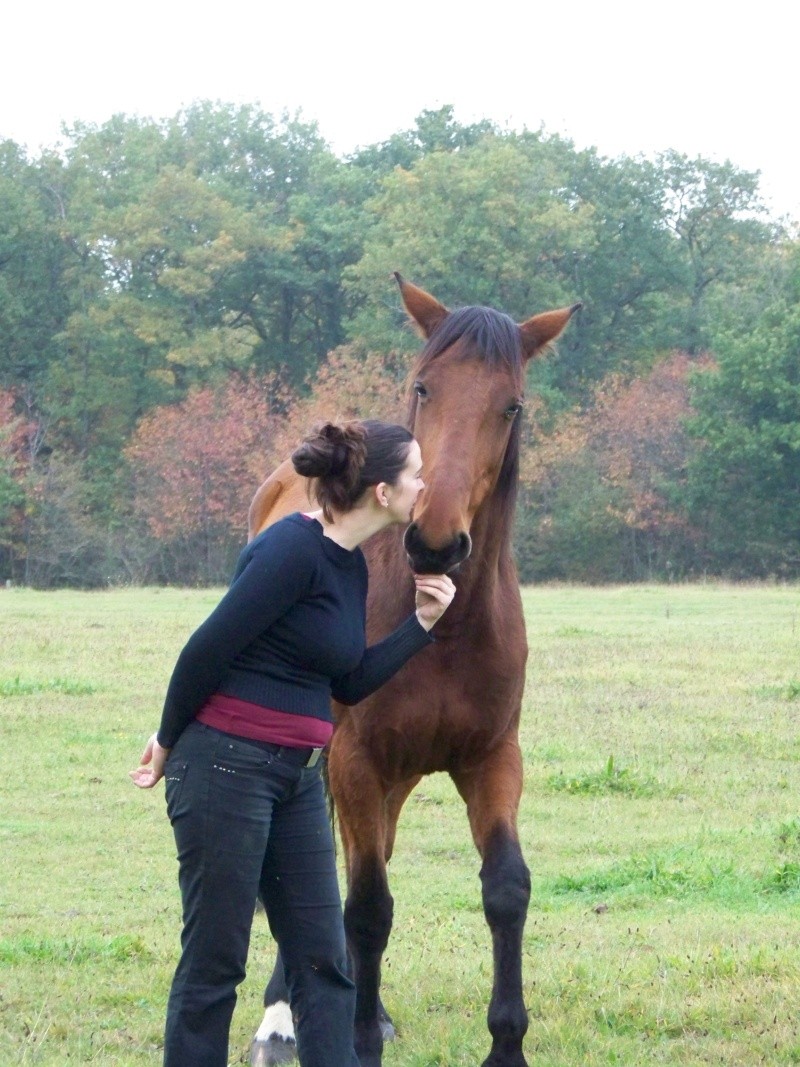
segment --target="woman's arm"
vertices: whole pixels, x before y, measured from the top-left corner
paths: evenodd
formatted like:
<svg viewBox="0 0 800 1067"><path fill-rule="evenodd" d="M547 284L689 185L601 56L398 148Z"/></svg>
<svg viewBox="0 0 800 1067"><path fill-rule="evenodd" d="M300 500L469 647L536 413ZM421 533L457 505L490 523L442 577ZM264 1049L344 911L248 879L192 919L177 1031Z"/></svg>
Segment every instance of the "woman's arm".
<svg viewBox="0 0 800 1067"><path fill-rule="evenodd" d="M447 575L415 576L416 590L416 612L384 640L367 649L357 669L332 680L332 696L342 704L353 705L364 699L391 678L414 654L433 642L429 631L451 603L456 587Z"/></svg>
<svg viewBox="0 0 800 1067"><path fill-rule="evenodd" d="M310 589L315 566L314 542L292 523L279 523L267 530L252 546L252 553L225 595L209 617L192 635L180 654L169 683L157 740L160 747L168 749L217 688L235 657Z"/></svg>

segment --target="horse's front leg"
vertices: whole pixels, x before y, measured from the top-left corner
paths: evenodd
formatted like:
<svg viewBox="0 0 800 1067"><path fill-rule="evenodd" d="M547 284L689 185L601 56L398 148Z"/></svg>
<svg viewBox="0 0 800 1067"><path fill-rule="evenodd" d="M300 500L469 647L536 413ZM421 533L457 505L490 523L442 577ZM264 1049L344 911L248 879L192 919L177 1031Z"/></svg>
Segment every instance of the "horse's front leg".
<svg viewBox="0 0 800 1067"><path fill-rule="evenodd" d="M530 875L521 853L516 825L522 782L522 765L518 740L515 734L498 749L494 750L481 766L464 773L453 773L453 778L466 803L473 836L482 860L480 875L484 911L492 936L494 970L493 987L488 1013L488 1027L492 1037L492 1048L482 1067L528 1067L521 1044L528 1027L528 1018L522 994L522 937L530 896Z"/></svg>
<svg viewBox="0 0 800 1067"><path fill-rule="evenodd" d="M522 1040L528 1028L528 1016L522 993L522 937L530 895L530 874L523 859L516 832L499 824L484 844L481 877L484 912L491 931L493 946L494 980L488 1015L488 1027L493 1039L491 1051L482 1067L526 1067L527 1062L522 1050Z"/></svg>
<svg viewBox="0 0 800 1067"><path fill-rule="evenodd" d="M393 899L389 890L386 866L387 843L390 837L386 793L364 754L359 759L351 758L340 767L335 745L331 753L329 771L346 858L348 890L344 908L344 925L356 989L354 1044L361 1067L380 1067L384 1040L381 1022L380 982L382 957L390 936L393 914Z"/></svg>
<svg viewBox="0 0 800 1067"><path fill-rule="evenodd" d="M385 865L379 856L373 855L359 855L350 875L350 885L344 908L344 923L356 987L356 1005L354 1025L354 1043L361 1067L380 1067L384 1041L380 1002L381 961L389 939L393 915L393 899L389 891Z"/></svg>

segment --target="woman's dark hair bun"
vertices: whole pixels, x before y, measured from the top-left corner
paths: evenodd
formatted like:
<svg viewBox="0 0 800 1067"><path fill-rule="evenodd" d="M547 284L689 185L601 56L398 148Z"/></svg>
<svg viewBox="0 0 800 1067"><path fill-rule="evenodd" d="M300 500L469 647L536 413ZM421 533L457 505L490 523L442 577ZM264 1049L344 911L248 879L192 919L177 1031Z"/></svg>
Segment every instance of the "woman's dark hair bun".
<svg viewBox="0 0 800 1067"><path fill-rule="evenodd" d="M321 506L325 518L331 522L334 511L345 513L355 506L368 487L383 481L393 485L404 467L413 437L403 426L370 420L340 424L326 423L317 427L292 454L292 463L297 473L314 481L311 494Z"/></svg>
<svg viewBox="0 0 800 1067"><path fill-rule="evenodd" d="M304 477L323 479L332 477L348 485L357 484L358 473L366 457L365 432L361 423L349 423L342 425L325 423L314 430L293 453L292 460L295 470Z"/></svg>

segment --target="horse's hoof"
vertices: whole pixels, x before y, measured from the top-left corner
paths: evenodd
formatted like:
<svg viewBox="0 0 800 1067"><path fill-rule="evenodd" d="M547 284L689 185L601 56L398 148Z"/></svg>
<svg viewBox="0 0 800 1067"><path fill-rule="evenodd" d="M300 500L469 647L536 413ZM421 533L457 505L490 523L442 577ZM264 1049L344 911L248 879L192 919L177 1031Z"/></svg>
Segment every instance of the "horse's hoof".
<svg viewBox="0 0 800 1067"><path fill-rule="evenodd" d="M499 1053L492 1051L488 1057L483 1062L481 1067L528 1067L528 1063L521 1050L516 1051Z"/></svg>
<svg viewBox="0 0 800 1067"><path fill-rule="evenodd" d="M254 1040L251 1045L250 1056L250 1067L273 1067L277 1065L291 1063L296 1059L296 1045L294 1040L272 1036L265 1040Z"/></svg>

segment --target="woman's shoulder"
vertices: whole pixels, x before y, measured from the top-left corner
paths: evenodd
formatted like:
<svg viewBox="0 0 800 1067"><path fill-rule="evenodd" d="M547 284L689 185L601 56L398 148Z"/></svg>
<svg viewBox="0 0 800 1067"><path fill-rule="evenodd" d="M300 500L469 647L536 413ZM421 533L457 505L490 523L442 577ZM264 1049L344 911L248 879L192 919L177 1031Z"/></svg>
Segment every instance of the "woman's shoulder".
<svg viewBox="0 0 800 1067"><path fill-rule="evenodd" d="M257 535L247 547L256 551L265 546L306 544L310 545L319 541L322 535L321 525L314 519L308 517L299 512L295 512L281 518Z"/></svg>
<svg viewBox="0 0 800 1067"><path fill-rule="evenodd" d="M351 550L343 547L326 535L320 522L316 518L297 512L282 518L262 532L246 548L248 559L274 553L290 555L317 562L323 570L331 569L360 572L366 580L367 567L366 561L360 547Z"/></svg>
<svg viewBox="0 0 800 1067"><path fill-rule="evenodd" d="M280 519L265 529L245 546L240 555L234 576L234 581L251 565L267 567L271 572L278 568L306 571L314 570L321 555L321 528L314 530L315 522L298 513L293 513Z"/></svg>

